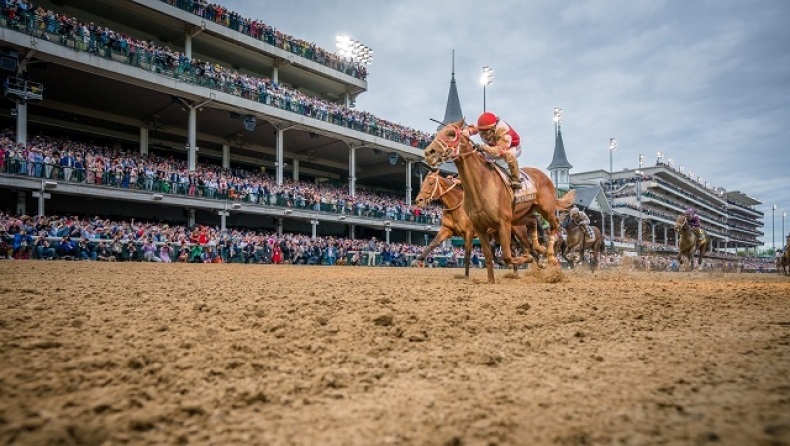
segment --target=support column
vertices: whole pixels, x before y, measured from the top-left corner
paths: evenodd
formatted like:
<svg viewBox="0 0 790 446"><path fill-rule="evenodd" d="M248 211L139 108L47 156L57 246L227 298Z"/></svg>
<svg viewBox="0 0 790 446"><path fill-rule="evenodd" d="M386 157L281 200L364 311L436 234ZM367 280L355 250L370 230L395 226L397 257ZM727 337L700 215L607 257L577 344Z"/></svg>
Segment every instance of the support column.
<svg viewBox="0 0 790 446"><path fill-rule="evenodd" d="M349 233L349 237L351 240L355 240L356 225L355 224L351 224L350 226Z"/></svg>
<svg viewBox="0 0 790 446"><path fill-rule="evenodd" d="M406 178L406 202L407 206L412 206L412 183L411 179L412 173L412 161L407 161Z"/></svg>
<svg viewBox="0 0 790 446"><path fill-rule="evenodd" d="M357 148L350 147L349 150L349 194L353 197L355 196L356 182L356 161L355 156Z"/></svg>
<svg viewBox="0 0 790 446"><path fill-rule="evenodd" d="M351 101L350 92L349 94L348 87L347 87L345 92L344 95L344 103L346 107L350 107Z"/></svg>
<svg viewBox="0 0 790 446"><path fill-rule="evenodd" d="M614 212L613 207L610 211L610 250L614 251ZM613 206L613 201L614 200L610 201L610 206Z"/></svg>
<svg viewBox="0 0 790 446"><path fill-rule="evenodd" d="M190 171L195 170L196 166L197 159L196 134L196 107L190 107L189 110L188 137L188 168Z"/></svg>
<svg viewBox="0 0 790 446"><path fill-rule="evenodd" d="M141 127L140 130L139 153L145 155L149 154L149 129L147 128Z"/></svg>
<svg viewBox="0 0 790 446"><path fill-rule="evenodd" d="M299 179L300 173L299 175L300 160L295 158L292 161L293 170L292 173L292 179L295 181L299 181Z"/></svg>
<svg viewBox="0 0 790 446"><path fill-rule="evenodd" d="M193 209L188 209L188 227L190 228L194 228L195 224L195 210Z"/></svg>
<svg viewBox="0 0 790 446"><path fill-rule="evenodd" d="M312 221L311 219L312 231L312 240L315 240L317 236L317 226L319 223L319 221L315 219L313 219Z"/></svg>
<svg viewBox="0 0 790 446"><path fill-rule="evenodd" d="M651 242L654 243L656 242L655 237L656 239L655 228L655 223L651 224Z"/></svg>
<svg viewBox="0 0 790 446"><path fill-rule="evenodd" d="M664 239L663 243L664 245L668 245L669 244L668 237L668 226L664 225L663 227L664 231Z"/></svg>
<svg viewBox="0 0 790 446"><path fill-rule="evenodd" d="M23 191L18 191L17 196L16 215L27 215L26 198L26 193Z"/></svg>
<svg viewBox="0 0 790 446"><path fill-rule="evenodd" d="M192 57L192 37L190 33L186 31L185 35L184 52L184 53L190 60Z"/></svg>
<svg viewBox="0 0 790 446"><path fill-rule="evenodd" d="M275 62L272 73L272 81L276 83L279 83L279 72L278 63L276 60Z"/></svg>
<svg viewBox="0 0 790 446"><path fill-rule="evenodd" d="M601 212L601 233L605 240L606 231L605 230L605 215L602 209ZM604 248L605 246L605 241L604 243Z"/></svg>
<svg viewBox="0 0 790 446"><path fill-rule="evenodd" d="M33 196L38 198L38 216L41 217L45 216L45 200L51 196L43 190L40 191L33 192Z"/></svg>
<svg viewBox="0 0 790 446"><path fill-rule="evenodd" d="M221 223L220 227L223 232L226 228L226 218L230 215L229 211L225 210L217 211L221 218Z"/></svg>
<svg viewBox="0 0 790 446"><path fill-rule="evenodd" d="M223 144L222 147L222 167L225 168L229 168L230 164L230 146L227 144Z"/></svg>
<svg viewBox="0 0 790 446"><path fill-rule="evenodd" d="M385 227L385 240L388 245L390 243L390 239L391 227L387 226L389 227Z"/></svg>
<svg viewBox="0 0 790 446"><path fill-rule="evenodd" d="M621 217L620 226L621 240L625 240L625 217Z"/></svg>
<svg viewBox="0 0 790 446"><path fill-rule="evenodd" d="M27 113L27 103L19 101L16 104L16 143L22 143L26 145L27 141L27 126L28 122Z"/></svg>
<svg viewBox="0 0 790 446"><path fill-rule="evenodd" d="M282 186L283 182L284 155L283 154L284 150L283 146L284 134L283 130L278 129L276 135L276 182L278 186Z"/></svg>
<svg viewBox="0 0 790 446"><path fill-rule="evenodd" d="M277 235L281 237L283 233L283 217L278 217L277 226Z"/></svg>

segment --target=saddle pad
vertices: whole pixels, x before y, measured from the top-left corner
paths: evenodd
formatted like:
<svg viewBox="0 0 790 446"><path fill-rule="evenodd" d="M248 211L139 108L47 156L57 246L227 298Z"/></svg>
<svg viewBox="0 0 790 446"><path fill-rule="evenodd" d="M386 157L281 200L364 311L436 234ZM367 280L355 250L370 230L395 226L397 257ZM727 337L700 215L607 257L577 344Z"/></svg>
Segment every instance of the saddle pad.
<svg viewBox="0 0 790 446"><path fill-rule="evenodd" d="M535 200L537 194L537 190L532 180L524 171L520 171L520 177L522 188L517 190L512 190L510 187L510 179L509 170L492 161L487 161L494 165L500 177L506 186L514 192L514 204L518 204Z"/></svg>

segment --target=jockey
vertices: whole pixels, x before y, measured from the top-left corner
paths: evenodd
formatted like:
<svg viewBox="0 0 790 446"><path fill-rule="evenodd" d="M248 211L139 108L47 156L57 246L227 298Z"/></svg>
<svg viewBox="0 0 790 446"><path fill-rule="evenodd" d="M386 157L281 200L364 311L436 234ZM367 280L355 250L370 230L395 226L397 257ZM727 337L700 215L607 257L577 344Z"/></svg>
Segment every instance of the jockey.
<svg viewBox="0 0 790 446"><path fill-rule="evenodd" d="M573 206L570 211L570 216L576 224L586 231L587 235L590 239L594 238L594 233L592 229L589 225L590 221L588 216L584 212L580 210L575 206Z"/></svg>
<svg viewBox="0 0 790 446"><path fill-rule="evenodd" d="M514 189L522 189L517 158L521 153L520 138L514 129L494 114L490 112L485 112L478 118L477 125L470 124L464 131L467 136L472 136L479 132L481 138L484 143L481 148L484 151L486 159L490 160L500 158L504 159L510 170L511 187Z"/></svg>
<svg viewBox="0 0 790 446"><path fill-rule="evenodd" d="M704 235L702 232L700 221L700 217L696 213L693 208L688 208L685 212L689 226L696 231L700 238L700 239L704 239Z"/></svg>

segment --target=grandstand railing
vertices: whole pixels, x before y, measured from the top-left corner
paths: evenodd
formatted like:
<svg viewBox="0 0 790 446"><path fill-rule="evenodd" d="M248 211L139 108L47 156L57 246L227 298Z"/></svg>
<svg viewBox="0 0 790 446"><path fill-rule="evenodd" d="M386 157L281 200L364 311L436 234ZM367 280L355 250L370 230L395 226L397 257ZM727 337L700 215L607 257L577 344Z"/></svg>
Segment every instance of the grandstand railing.
<svg viewBox="0 0 790 446"><path fill-rule="evenodd" d="M299 56L361 80L366 80L368 74L364 65L342 59L330 52L300 39L290 38L276 31L274 27L268 26L256 21L249 21L223 8L223 14L219 15L211 8L215 5L202 4L198 1L188 0L161 0L162 2L210 21L259 40L267 44L290 52L295 55Z"/></svg>
<svg viewBox="0 0 790 446"><path fill-rule="evenodd" d="M351 201L329 200L316 193L316 197L309 197L290 194L285 192L277 193L250 193L244 189L229 188L224 190L203 185L186 183L178 179L142 177L133 178L129 172L119 172L115 170L102 171L96 169L72 168L69 182L78 184L134 190L204 199L291 209L304 210L341 215L352 215L361 217L418 223L419 224L440 225L442 216L432 215L414 215L408 206L378 206L358 203ZM4 157L0 166L0 173L21 176L66 181L66 172L62 165L34 162L15 157Z"/></svg>
<svg viewBox="0 0 790 446"><path fill-rule="evenodd" d="M138 46L129 46L125 41L103 42L92 33L84 34L81 29L68 31L59 21L45 20L32 13L8 17L4 8L0 17L0 26L12 30L29 34L70 48L76 51L93 53L101 57L149 71L187 83L198 85L325 122L340 126L415 148L425 148L430 142L428 138L402 132L364 112L355 112L338 105L292 92L253 87L239 82L230 82L214 73L205 73L202 67L182 64L176 58L157 50L152 51Z"/></svg>

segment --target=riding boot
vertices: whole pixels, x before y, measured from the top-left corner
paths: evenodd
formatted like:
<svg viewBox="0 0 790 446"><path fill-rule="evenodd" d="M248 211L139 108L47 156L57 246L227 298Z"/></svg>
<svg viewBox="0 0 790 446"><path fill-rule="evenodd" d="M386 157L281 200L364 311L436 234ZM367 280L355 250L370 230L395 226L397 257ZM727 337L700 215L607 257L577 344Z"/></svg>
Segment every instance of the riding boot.
<svg viewBox="0 0 790 446"><path fill-rule="evenodd" d="M521 189L522 187L519 168L516 158L513 154L509 152L504 152L503 158L506 162L510 170L511 187L515 190L517 189Z"/></svg>

